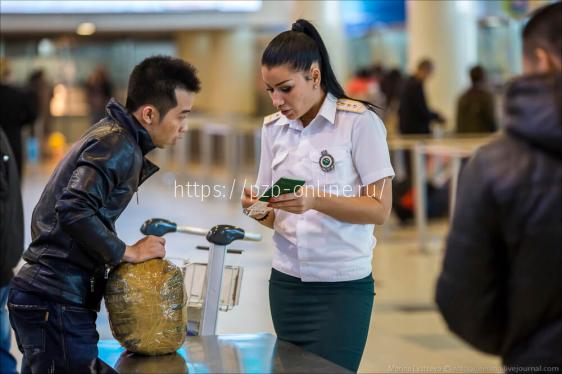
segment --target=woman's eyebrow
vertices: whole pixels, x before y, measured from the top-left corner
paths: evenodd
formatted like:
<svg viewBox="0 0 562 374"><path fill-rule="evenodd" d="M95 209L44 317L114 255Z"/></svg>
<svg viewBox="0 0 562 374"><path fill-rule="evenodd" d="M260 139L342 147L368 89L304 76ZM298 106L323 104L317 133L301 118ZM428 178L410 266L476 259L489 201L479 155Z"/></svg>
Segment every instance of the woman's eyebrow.
<svg viewBox="0 0 562 374"><path fill-rule="evenodd" d="M292 79L289 79L285 80L274 85L276 87L280 86L281 85L290 81ZM267 87L271 88L271 86L267 83L265 83Z"/></svg>
<svg viewBox="0 0 562 374"><path fill-rule="evenodd" d="M275 83L275 87L277 87L281 85L290 81L290 79L286 79L288 80L285 80L276 84Z"/></svg>

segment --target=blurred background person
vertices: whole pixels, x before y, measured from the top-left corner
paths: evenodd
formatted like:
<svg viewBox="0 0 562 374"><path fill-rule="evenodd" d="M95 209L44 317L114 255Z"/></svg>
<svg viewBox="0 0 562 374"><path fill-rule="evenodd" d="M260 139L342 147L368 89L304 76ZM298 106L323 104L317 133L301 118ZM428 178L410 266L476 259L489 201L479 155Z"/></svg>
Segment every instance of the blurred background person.
<svg viewBox="0 0 562 374"><path fill-rule="evenodd" d="M10 352L11 342L11 332L6 304L8 296L9 283L13 276L13 269L20 260L24 244L24 223L22 199L20 189L20 183L15 159L7 138L0 127L0 218L1 222L0 229L0 352L0 372L4 374L11 374L16 373L16 360Z"/></svg>
<svg viewBox="0 0 562 374"><path fill-rule="evenodd" d="M361 68L355 72L354 76L347 82L345 91L349 95L359 100L370 101L375 93L375 88L376 82L373 75L373 71L368 68Z"/></svg>
<svg viewBox="0 0 562 374"><path fill-rule="evenodd" d="M90 121L93 125L106 116L106 104L111 99L113 92L113 85L109 78L106 68L100 64L92 73L88 78L86 82L86 97L88 102L90 117Z"/></svg>
<svg viewBox="0 0 562 374"><path fill-rule="evenodd" d="M424 84L434 71L434 63L429 59L423 59L418 63L415 73L404 82L401 92L398 114L399 126L399 131L401 135L420 134L431 134L430 122L444 123L445 119L438 112L431 110L428 106L424 88ZM393 183L394 187L393 208L402 223L407 223L414 216L413 201L416 192L412 186L413 174L411 162L411 152L407 149L403 154L401 161L404 172L404 179L398 178ZM428 196L427 207L429 216L435 217L442 216L446 209L447 191L446 187L427 182ZM430 157L427 164L439 162L438 157Z"/></svg>
<svg viewBox="0 0 562 374"><path fill-rule="evenodd" d="M390 108L395 108L397 109L402 88L403 82L402 74L399 69L393 68L383 74L381 81L380 86L381 91L385 98L386 106L387 110Z"/></svg>
<svg viewBox="0 0 562 374"><path fill-rule="evenodd" d="M46 78L45 73L43 69L36 69L29 74L26 89L31 99L35 101L32 105L36 108L37 116L32 127L32 134L38 141L42 151L45 149L44 144L51 131L50 126L51 117L50 108L50 102L53 96L53 91L52 87Z"/></svg>
<svg viewBox="0 0 562 374"><path fill-rule="evenodd" d="M432 61L428 59L423 59L417 66L415 73L405 81L400 100L399 115L399 128L401 134L430 134L430 124L433 120L438 123L444 123L445 119L437 112L432 110L428 107L424 90L424 83L432 74L434 69L434 65Z"/></svg>
<svg viewBox="0 0 562 374"><path fill-rule="evenodd" d="M0 126L4 131L9 142L16 161L18 175L21 182L23 165L22 142L21 132L24 126L32 124L37 116L37 108L33 99L21 89L7 83L10 73L8 61L4 59L0 61Z"/></svg>
<svg viewBox="0 0 562 374"><path fill-rule="evenodd" d="M383 115L386 107L386 99L381 89L381 85L382 79L385 73L385 69L382 65L377 63L373 65L369 68L371 76L372 86L372 93L369 101L377 106L381 109L379 112L383 112Z"/></svg>
<svg viewBox="0 0 562 374"><path fill-rule="evenodd" d="M442 314L451 330L476 348L488 353L501 356L507 371L529 367L558 368L562 365L562 274L560 266L562 262L562 146L561 103L562 81L562 3L558 2L538 10L523 29L523 59L524 75L511 81L506 90L504 132L499 138L480 148L467 164L461 174L454 217L449 234L442 272L437 283L436 300Z"/></svg>
<svg viewBox="0 0 562 374"><path fill-rule="evenodd" d="M458 133L473 133L492 132L496 131L496 126L494 96L487 87L486 72L483 67L478 65L470 69L470 79L472 84L470 88L460 96L457 105L457 116L456 121Z"/></svg>
<svg viewBox="0 0 562 374"><path fill-rule="evenodd" d="M381 93L384 98L385 108L383 119L386 125L389 136L394 136L398 131L398 117L399 99L403 84L403 79L402 74L398 68L393 68L383 73L380 83L380 89Z"/></svg>
<svg viewBox="0 0 562 374"><path fill-rule="evenodd" d="M354 75L347 83L344 91L349 95L354 98L372 103L379 108L379 114L382 116L385 105L385 98L380 89L380 84L384 70L380 64L375 64L375 65L357 70Z"/></svg>

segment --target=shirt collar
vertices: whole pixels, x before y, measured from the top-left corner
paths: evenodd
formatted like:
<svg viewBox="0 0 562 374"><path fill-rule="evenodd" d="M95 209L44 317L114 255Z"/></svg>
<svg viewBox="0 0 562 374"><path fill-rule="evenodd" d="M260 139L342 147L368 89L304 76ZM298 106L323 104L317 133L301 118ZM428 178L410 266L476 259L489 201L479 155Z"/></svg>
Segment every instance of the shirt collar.
<svg viewBox="0 0 562 374"><path fill-rule="evenodd" d="M327 120L331 124L335 125L335 120L337 108L337 98L329 92L325 98L323 103L315 119L320 116ZM275 125L280 126L289 124L290 128L302 130L302 125L299 119L294 120L290 120L282 114L279 119L275 123Z"/></svg>
<svg viewBox="0 0 562 374"><path fill-rule="evenodd" d="M328 93L321 107L317 116L321 116L325 118L331 124L335 125L335 121L337 106L337 98L330 93Z"/></svg>

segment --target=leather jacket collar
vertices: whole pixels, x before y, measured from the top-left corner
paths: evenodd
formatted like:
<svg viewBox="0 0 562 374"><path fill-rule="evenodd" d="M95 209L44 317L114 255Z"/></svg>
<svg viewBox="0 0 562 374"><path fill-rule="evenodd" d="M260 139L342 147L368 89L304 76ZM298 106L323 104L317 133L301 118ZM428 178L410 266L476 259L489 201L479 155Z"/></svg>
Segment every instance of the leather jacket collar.
<svg viewBox="0 0 562 374"><path fill-rule="evenodd" d="M129 111L113 98L108 103L106 107L106 111L109 117L123 126L134 138L139 145L144 156L155 148L155 146L148 132ZM139 186L148 178L159 170L159 167L154 164L148 159L144 158L141 173L139 180Z"/></svg>
<svg viewBox="0 0 562 374"><path fill-rule="evenodd" d="M113 98L108 103L106 107L106 111L109 117L121 124L132 134L141 148L143 156L154 149L155 147L148 132L129 111Z"/></svg>

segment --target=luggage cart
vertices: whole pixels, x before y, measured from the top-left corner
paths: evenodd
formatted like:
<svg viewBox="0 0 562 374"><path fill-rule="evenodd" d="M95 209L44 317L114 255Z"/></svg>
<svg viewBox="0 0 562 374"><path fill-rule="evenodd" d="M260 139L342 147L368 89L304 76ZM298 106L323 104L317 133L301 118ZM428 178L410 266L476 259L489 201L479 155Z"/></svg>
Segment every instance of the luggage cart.
<svg viewBox="0 0 562 374"><path fill-rule="evenodd" d="M216 335L216 326L219 309L221 309L221 291L223 280L224 266L227 253L243 253L238 250L228 250L227 246L236 240L261 241L261 234L245 232L242 228L229 225L217 225L209 230L201 228L188 226L180 226L168 220L159 218L155 218L145 221L141 228L141 232L146 235L162 236L168 233L179 232L194 235L204 236L210 242L208 260L205 273L203 263L187 264L192 266L189 274L186 268L185 277L191 276L192 288L194 279L204 277L203 292L199 292L198 301L202 301L199 335L203 336ZM242 268L235 269L226 267L230 278L228 296L231 300L225 306L226 310L237 304L237 300L240 290L242 274Z"/></svg>

